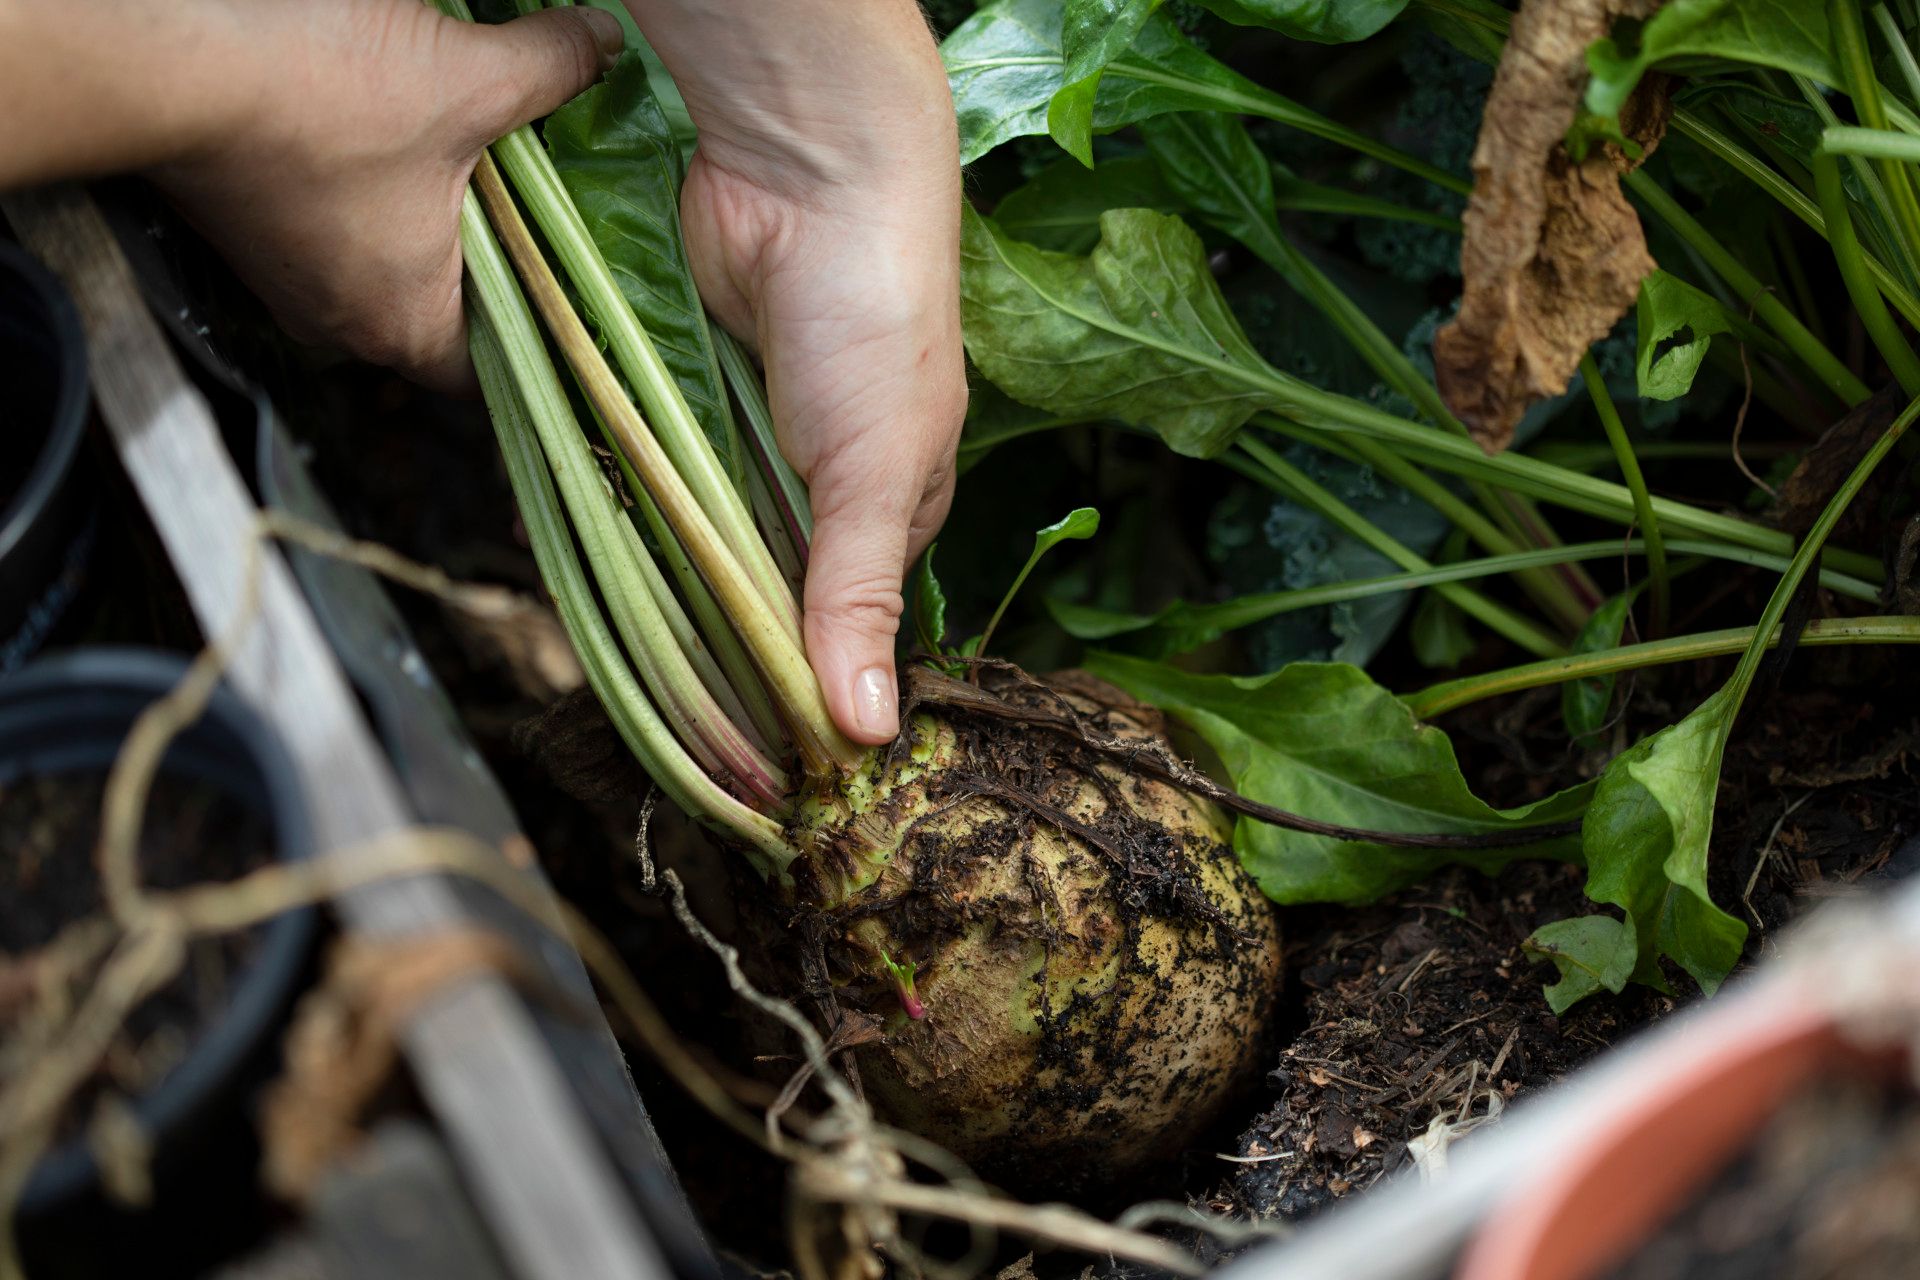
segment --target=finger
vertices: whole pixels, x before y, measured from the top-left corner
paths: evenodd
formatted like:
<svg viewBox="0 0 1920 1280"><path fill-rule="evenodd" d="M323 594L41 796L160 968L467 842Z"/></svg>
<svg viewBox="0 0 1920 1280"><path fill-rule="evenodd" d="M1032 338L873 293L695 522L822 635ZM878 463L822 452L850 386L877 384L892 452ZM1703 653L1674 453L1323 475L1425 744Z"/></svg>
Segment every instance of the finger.
<svg viewBox="0 0 1920 1280"><path fill-rule="evenodd" d="M465 26L461 30L479 64L471 69L469 83L484 95L470 116L479 147L522 125L551 113L592 85L613 66L624 46L624 32L614 15L585 5L546 9L501 24Z"/></svg>
<svg viewBox="0 0 1920 1280"><path fill-rule="evenodd" d="M815 525L805 586L805 634L808 656L823 689L829 711L841 730L857 742L876 745L890 741L898 732L897 680L893 654L903 603L901 591L910 533L922 485L920 476L901 463L851 449L817 467L813 481ZM854 456L864 465L835 467L832 463Z"/></svg>

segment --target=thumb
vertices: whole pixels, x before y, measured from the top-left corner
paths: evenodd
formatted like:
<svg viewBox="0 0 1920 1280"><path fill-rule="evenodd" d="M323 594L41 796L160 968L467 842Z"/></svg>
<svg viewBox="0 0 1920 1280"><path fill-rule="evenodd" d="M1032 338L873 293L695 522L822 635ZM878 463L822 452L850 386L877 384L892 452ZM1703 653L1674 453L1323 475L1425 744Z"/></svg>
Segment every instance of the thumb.
<svg viewBox="0 0 1920 1280"><path fill-rule="evenodd" d="M483 146L527 123L551 113L588 88L614 65L624 46L624 32L614 15L586 5L545 9L499 24L464 25L461 29L480 65L475 82L493 88L472 122Z"/></svg>
<svg viewBox="0 0 1920 1280"><path fill-rule="evenodd" d="M808 658L821 683L829 711L844 733L858 742L876 746L891 741L898 731L898 696L893 647L903 607L902 584L918 487L912 476L884 471L844 475L825 465L812 477L815 524L805 583L805 636ZM859 450L848 450L841 457L858 456Z"/></svg>

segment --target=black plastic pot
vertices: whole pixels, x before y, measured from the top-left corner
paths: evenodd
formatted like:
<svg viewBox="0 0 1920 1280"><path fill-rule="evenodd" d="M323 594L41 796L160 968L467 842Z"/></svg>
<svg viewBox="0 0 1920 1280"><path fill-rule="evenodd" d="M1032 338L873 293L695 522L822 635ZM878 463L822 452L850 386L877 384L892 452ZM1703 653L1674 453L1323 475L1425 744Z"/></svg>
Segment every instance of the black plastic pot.
<svg viewBox="0 0 1920 1280"><path fill-rule="evenodd" d="M79 590L91 542L94 512L91 496L78 481L82 466L81 448L90 408L86 348L77 309L57 279L17 245L0 240L0 427L0 674L15 669L37 650Z"/></svg>
<svg viewBox="0 0 1920 1280"><path fill-rule="evenodd" d="M20 1206L29 1257L54 1255L53 1273L103 1245L86 1237L112 1234L117 1252L131 1241L169 1236L196 1215L175 1211L230 1182L251 1189L255 1170L207 1167L250 1147L244 1096L272 1061L292 1003L309 976L319 922L317 910L304 908L263 925L247 965L235 975L225 1013L203 1030L180 1063L130 1106L152 1143L156 1203L148 1213L133 1216L105 1203L93 1154L78 1140L55 1149L35 1169ZM188 664L177 655L142 649L93 648L46 657L0 680L0 789L23 779L98 770L114 762L135 717L179 682ZM218 690L204 716L176 739L162 761L161 773L218 787L268 821L280 860L303 858L312 852L311 832L295 768L277 737L230 692ZM101 1232L102 1215L113 1215L113 1231Z"/></svg>

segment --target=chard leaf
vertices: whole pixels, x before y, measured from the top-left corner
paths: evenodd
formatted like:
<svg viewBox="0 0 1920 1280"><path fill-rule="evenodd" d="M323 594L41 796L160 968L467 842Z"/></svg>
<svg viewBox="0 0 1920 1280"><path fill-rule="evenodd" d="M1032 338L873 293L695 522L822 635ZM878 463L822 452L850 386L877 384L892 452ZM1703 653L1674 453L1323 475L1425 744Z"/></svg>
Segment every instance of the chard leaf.
<svg viewBox="0 0 1920 1280"><path fill-rule="evenodd" d="M1553 1012L1559 1014L1601 989L1622 990L1629 975L1618 970L1618 957L1624 953L1619 940L1627 925L1615 917L1596 914L1553 922L1538 929L1524 944L1526 950L1553 963L1560 974L1560 981L1546 987L1544 993Z"/></svg>
<svg viewBox="0 0 1920 1280"><path fill-rule="evenodd" d="M946 597L932 566L937 544L930 544L920 560L914 578L914 610L913 615L918 643L929 654L942 655L946 634Z"/></svg>
<svg viewBox="0 0 1920 1280"><path fill-rule="evenodd" d="M1064 85L1050 99L1047 110L1047 129L1058 145L1090 170L1095 166L1091 150L1095 101L1104 69L1115 58L1126 51L1144 24L1160 6L1161 0L1065 0L1061 31Z"/></svg>
<svg viewBox="0 0 1920 1280"><path fill-rule="evenodd" d="M1011 138L1047 134L1049 105L1066 82L1061 0L994 0L950 32L941 49L955 103L962 163L969 163ZM1090 133L1105 133L1169 110L1215 110L1256 114L1348 145L1373 146L1367 139L1234 72L1187 41L1164 14L1155 13L1141 24L1129 48L1106 63L1090 105Z"/></svg>
<svg viewBox="0 0 1920 1280"><path fill-rule="evenodd" d="M980 371L1013 398L1061 416L1086 420L1115 419L1156 429L1176 452L1201 458L1219 453L1254 412L1268 405L1271 397L1255 385L1262 374L1278 377L1258 356L1222 299L1198 237L1178 219L1143 210L1113 210L1101 216L1101 241L1086 258L1046 251L1010 239L988 220L968 210L964 216L962 246L962 310L968 350Z"/></svg>
<svg viewBox="0 0 1920 1280"><path fill-rule="evenodd" d="M1197 0L1200 5L1235 25L1268 27L1296 39L1331 44L1359 41L1376 34L1404 10L1408 0Z"/></svg>
<svg viewBox="0 0 1920 1280"><path fill-rule="evenodd" d="M1592 787L1587 783L1517 809L1494 809L1470 793L1445 733L1417 722L1406 706L1353 665L1297 662L1261 678L1194 674L1138 659L1097 652L1085 664L1092 673L1165 710L1206 741L1224 765L1237 792L1269 805L1327 821L1376 829L1415 832L1489 832L1577 817ZM1445 864L1459 862L1491 872L1520 857L1578 859L1580 841L1571 835L1518 849L1440 850L1384 847L1313 836L1243 819L1236 825L1235 848L1268 895L1278 902L1364 902L1414 883Z"/></svg>
<svg viewBox="0 0 1920 1280"><path fill-rule="evenodd" d="M1597 733L1607 722L1617 681L1616 674L1588 676L1569 681L1562 686L1562 717L1570 736L1577 740L1584 740ZM1619 646L1633 602L1639 592L1637 587L1608 599L1595 609L1579 632L1570 648L1569 656L1606 651Z"/></svg>
<svg viewBox="0 0 1920 1280"><path fill-rule="evenodd" d="M1822 546L1850 502L1920 413L1919 399L1912 402L1863 456L1807 533L1769 600L1751 642L1729 680L1682 721L1644 739L1614 759L1599 782L1583 826L1582 843L1588 867L1587 897L1596 902L1620 906L1625 916L1611 955L1586 957L1606 979L1601 985L1618 992L1628 979L1665 990L1659 958L1669 956L1711 995L1737 962L1746 937L1746 925L1712 903L1707 884L1707 867L1716 797L1727 740L1761 660L1801 582L1818 561ZM1580 982L1569 987L1563 975L1561 997L1577 998Z"/></svg>
<svg viewBox="0 0 1920 1280"><path fill-rule="evenodd" d="M1009 606L1041 559L1054 547L1063 541L1091 539L1098 530L1101 518L1095 508L1077 508L1055 523L1036 531L1033 549L991 616L983 632L963 645L963 652L970 657L985 653L987 644Z"/></svg>
<svg viewBox="0 0 1920 1280"><path fill-rule="evenodd" d="M1628 49L1610 37L1591 46L1587 59L1591 75L1586 92L1586 108L1595 115L1616 119L1621 108L1647 71L1688 58L1715 58L1764 66L1809 77L1829 86L1842 86L1831 30L1823 5L1810 0L1671 0L1639 28L1637 43Z"/></svg>
<svg viewBox="0 0 1920 1280"><path fill-rule="evenodd" d="M669 124L651 88L643 59L629 50L605 79L547 117L543 135L553 163L627 301L635 310L737 486L745 486L745 464L706 314L693 282L679 220L680 153Z"/></svg>
<svg viewBox="0 0 1920 1280"><path fill-rule="evenodd" d="M1733 320L1719 300L1662 270L1655 270L1643 281L1637 302L1636 379L1639 396L1657 400L1673 400L1690 390L1713 337L1733 331Z"/></svg>
<svg viewBox="0 0 1920 1280"><path fill-rule="evenodd" d="M1085 254L1099 241L1099 216L1112 208L1146 208L1165 213L1181 213L1184 204L1162 179L1159 166L1147 157L1130 156L1107 160L1091 171L1071 159L1061 159L1003 198L993 210L994 221L1004 233L1019 241L1054 251Z"/></svg>

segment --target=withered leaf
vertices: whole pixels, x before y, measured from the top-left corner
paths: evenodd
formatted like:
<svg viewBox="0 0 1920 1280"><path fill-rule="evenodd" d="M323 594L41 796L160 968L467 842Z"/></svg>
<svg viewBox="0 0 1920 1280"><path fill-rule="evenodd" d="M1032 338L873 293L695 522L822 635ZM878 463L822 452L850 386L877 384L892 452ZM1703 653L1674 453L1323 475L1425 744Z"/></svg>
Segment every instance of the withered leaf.
<svg viewBox="0 0 1920 1280"><path fill-rule="evenodd" d="M1796 537L1804 536L1866 452L1874 444L1908 403L1898 384L1889 384L1841 416L1802 454L1790 476L1780 485L1768 521ZM1831 535L1837 539L1872 541L1880 518L1879 507L1888 490L1901 482L1898 468L1882 468L1856 497Z"/></svg>
<svg viewBox="0 0 1920 1280"><path fill-rule="evenodd" d="M1662 0L1523 0L1489 94L1473 158L1474 187L1465 216L1462 255L1463 296L1458 316L1435 336L1436 381L1446 402L1488 452L1503 450L1528 406L1565 391L1584 351L1607 334L1635 300L1641 282L1655 267L1636 215L1618 181L1656 147L1671 111L1663 78L1649 77L1621 112L1621 131L1640 153L1634 157L1612 142L1592 147L1577 161L1563 143L1576 119L1588 75L1585 51L1620 19L1650 17Z"/></svg>

